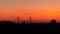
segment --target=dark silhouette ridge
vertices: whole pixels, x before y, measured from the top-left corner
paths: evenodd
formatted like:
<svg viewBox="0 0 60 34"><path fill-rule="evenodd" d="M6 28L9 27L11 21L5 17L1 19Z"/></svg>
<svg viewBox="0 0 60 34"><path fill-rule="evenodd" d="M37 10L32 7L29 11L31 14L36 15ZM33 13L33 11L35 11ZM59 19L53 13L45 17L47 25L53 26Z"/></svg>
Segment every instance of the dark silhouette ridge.
<svg viewBox="0 0 60 34"><path fill-rule="evenodd" d="M0 21L0 24L16 24L14 22L10 21Z"/></svg>
<svg viewBox="0 0 60 34"><path fill-rule="evenodd" d="M4 31L12 32L16 33L14 32L19 32L19 33L23 32L28 33L26 32L30 33L34 32L32 33L37 33L46 32L44 33L50 32L48 33L55 32L53 33L58 32L60 32L60 24L56 23L56 20L51 20L51 22L47 23L32 23L28 24L24 21L21 22L23 23L15 23L11 21L0 21L0 31L2 31L6 32ZM2 26L2 24L3 24L3 25ZM54 26L54 24L55 24L55 25Z"/></svg>

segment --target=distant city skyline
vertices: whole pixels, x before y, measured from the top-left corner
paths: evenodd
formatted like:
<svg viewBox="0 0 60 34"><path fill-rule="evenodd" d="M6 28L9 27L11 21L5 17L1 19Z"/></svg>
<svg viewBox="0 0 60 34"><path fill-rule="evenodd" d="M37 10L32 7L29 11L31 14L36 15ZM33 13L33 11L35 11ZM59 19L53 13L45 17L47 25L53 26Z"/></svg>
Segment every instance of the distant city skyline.
<svg viewBox="0 0 60 34"><path fill-rule="evenodd" d="M52 19L56 19L59 23L60 21L60 0L0 0L0 20L16 20L17 16L18 16L23 20L29 20L30 15L32 18L32 20L43 21L50 21Z"/></svg>

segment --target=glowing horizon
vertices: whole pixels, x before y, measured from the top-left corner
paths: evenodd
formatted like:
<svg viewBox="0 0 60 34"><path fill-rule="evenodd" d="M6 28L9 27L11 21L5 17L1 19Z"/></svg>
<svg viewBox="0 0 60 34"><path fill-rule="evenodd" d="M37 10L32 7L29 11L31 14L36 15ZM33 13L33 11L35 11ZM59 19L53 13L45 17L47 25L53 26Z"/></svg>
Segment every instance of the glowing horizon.
<svg viewBox="0 0 60 34"><path fill-rule="evenodd" d="M44 21L50 21L51 19L55 19L60 22L60 0L0 0L0 20L14 20L18 17L16 16L21 16L19 17L23 20L28 20L30 16L31 16L33 20L37 20L41 21L39 20Z"/></svg>

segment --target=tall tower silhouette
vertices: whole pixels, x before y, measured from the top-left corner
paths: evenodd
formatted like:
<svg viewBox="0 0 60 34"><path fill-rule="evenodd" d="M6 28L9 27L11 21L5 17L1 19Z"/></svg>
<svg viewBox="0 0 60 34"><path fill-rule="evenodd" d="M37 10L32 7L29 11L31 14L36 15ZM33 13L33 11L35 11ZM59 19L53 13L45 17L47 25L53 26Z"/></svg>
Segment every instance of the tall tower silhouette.
<svg viewBox="0 0 60 34"><path fill-rule="evenodd" d="M30 23L32 23L32 17L30 15Z"/></svg>
<svg viewBox="0 0 60 34"><path fill-rule="evenodd" d="M20 23L20 17L18 15L17 19L17 23Z"/></svg>

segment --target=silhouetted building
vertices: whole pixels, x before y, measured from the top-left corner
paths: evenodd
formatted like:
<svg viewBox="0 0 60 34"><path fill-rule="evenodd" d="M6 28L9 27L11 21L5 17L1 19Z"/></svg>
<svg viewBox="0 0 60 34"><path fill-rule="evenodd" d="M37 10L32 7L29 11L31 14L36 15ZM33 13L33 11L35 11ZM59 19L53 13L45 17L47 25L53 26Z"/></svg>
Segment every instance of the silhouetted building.
<svg viewBox="0 0 60 34"><path fill-rule="evenodd" d="M56 20L54 19L52 19L50 23L51 24L56 24Z"/></svg>

